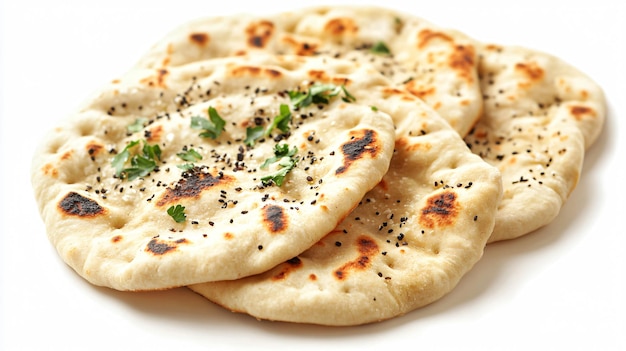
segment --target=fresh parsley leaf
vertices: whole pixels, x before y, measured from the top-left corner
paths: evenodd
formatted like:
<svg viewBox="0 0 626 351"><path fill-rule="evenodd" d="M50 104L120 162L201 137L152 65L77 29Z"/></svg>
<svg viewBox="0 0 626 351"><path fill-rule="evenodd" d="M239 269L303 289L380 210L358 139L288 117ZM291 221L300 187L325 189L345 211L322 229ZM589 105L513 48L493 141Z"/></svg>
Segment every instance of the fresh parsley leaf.
<svg viewBox="0 0 626 351"><path fill-rule="evenodd" d="M141 131L145 126L149 119L145 118L137 118L133 123L127 126L127 132L129 133L133 133Z"/></svg>
<svg viewBox="0 0 626 351"><path fill-rule="evenodd" d="M296 167L298 160L297 154L298 150L296 146L290 149L287 144L277 144L274 148L274 156L266 160L261 166L262 169L266 169L271 164L277 162L280 168L274 173L260 178L264 186L273 183L280 187L283 183L286 176L292 169Z"/></svg>
<svg viewBox="0 0 626 351"><path fill-rule="evenodd" d="M144 140L141 154L135 154L131 156L131 148L132 150L143 141L137 140L128 143L124 150L114 157L112 161L112 165L116 171L116 176L130 180L145 176L154 170L157 167L156 160L160 160L161 152L159 145L148 145ZM129 159L130 159L130 167L125 167Z"/></svg>
<svg viewBox="0 0 626 351"><path fill-rule="evenodd" d="M346 102L351 102L356 101L356 98L347 91L344 85L338 86L331 84L315 84L311 86L306 94L299 91L289 91L288 94L290 97L291 102L294 108L299 108L306 107L312 104L328 104L332 98L343 92L345 97L341 98Z"/></svg>
<svg viewBox="0 0 626 351"><path fill-rule="evenodd" d="M342 97L342 100L345 102L351 103L356 101L356 98L347 91L344 85L342 85L341 88L344 94L344 97Z"/></svg>
<svg viewBox="0 0 626 351"><path fill-rule="evenodd" d="M203 159L202 155L201 155L196 151L193 148L183 152L177 153L177 156L185 161L193 162L198 161Z"/></svg>
<svg viewBox="0 0 626 351"><path fill-rule="evenodd" d="M287 104L281 104L279 108L280 115L274 117L273 121L265 129L261 126L253 127L248 127L246 130L246 138L244 141L245 144L249 146L254 146L255 141L261 138L270 136L273 130L277 127L282 133L287 133L291 130L289 124L291 120L291 110Z"/></svg>
<svg viewBox="0 0 626 351"><path fill-rule="evenodd" d="M186 218L186 214L184 213L185 207L179 204L178 205L169 207L167 210L168 215L169 215L173 218L175 222L180 223L185 222Z"/></svg>
<svg viewBox="0 0 626 351"><path fill-rule="evenodd" d="M158 159L159 161L161 158L161 151L160 147L156 144L151 146L146 143L145 142L142 150L143 154L143 155L147 158L154 160Z"/></svg>
<svg viewBox="0 0 626 351"><path fill-rule="evenodd" d="M263 137L264 133L264 129L263 126L257 126L255 127L248 127L246 130L246 138L244 141L245 145L252 147L255 143L255 141Z"/></svg>
<svg viewBox="0 0 626 351"><path fill-rule="evenodd" d="M194 168L196 166L192 163L187 163L180 165L176 165L176 167L184 171L188 171Z"/></svg>
<svg viewBox="0 0 626 351"><path fill-rule="evenodd" d="M203 130L203 132L199 134L202 137L206 137L216 139L221 133L224 130L225 122L219 115L216 109L212 107L208 107L208 112L210 120L206 118L199 116L193 116L191 119L191 129Z"/></svg>
<svg viewBox="0 0 626 351"><path fill-rule="evenodd" d="M389 48L388 48L384 42L380 41L379 41L373 45L370 49L371 52L375 54L389 54L391 53Z"/></svg>
<svg viewBox="0 0 626 351"><path fill-rule="evenodd" d="M274 118L272 123L266 129L264 135L269 136L274 128L278 128L280 130L284 133L288 133L290 129L289 127L289 123L291 119L291 112L288 105L282 103L279 108L280 114Z"/></svg>
<svg viewBox="0 0 626 351"><path fill-rule="evenodd" d="M375 106L370 106L372 111L377 112L378 110L379 109Z"/></svg>

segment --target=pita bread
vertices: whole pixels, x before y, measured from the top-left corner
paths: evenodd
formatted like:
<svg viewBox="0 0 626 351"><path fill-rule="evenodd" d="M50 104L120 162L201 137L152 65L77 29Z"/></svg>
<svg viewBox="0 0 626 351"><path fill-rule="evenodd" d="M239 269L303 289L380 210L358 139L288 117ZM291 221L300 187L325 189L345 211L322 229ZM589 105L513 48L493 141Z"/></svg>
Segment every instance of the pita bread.
<svg viewBox="0 0 626 351"><path fill-rule="evenodd" d="M494 230L489 242L515 238L531 232L551 222L557 215L576 186L581 173L585 149L597 139L605 118L605 103L602 91L590 78L556 57L525 48L507 46L485 45L480 48L479 68L484 99L484 114L473 130L465 139L473 151L502 172L504 193L502 202L499 207Z"/></svg>
<svg viewBox="0 0 626 351"><path fill-rule="evenodd" d="M384 320L403 314L437 300L452 290L465 273L469 271L481 256L486 242L494 227L495 211L501 195L500 173L469 151L460 136L431 109L416 111L414 107L424 103L403 91L388 89L354 90L366 94L358 101L371 101L380 110L393 116L396 130L395 150L389 170L380 183L365 196L357 208L329 234L308 250L261 274L237 280L190 285L192 290L233 311L246 313L260 319L329 325L356 325Z"/></svg>
<svg viewBox="0 0 626 351"><path fill-rule="evenodd" d="M371 64L397 86L403 86L436 110L461 135L466 135L482 113L482 102L479 84L477 77L476 54L473 41L460 32L439 27L420 18L392 10L376 7L338 6L319 6L290 12L264 15L245 15L201 18L177 28L158 43L140 60L137 67L160 68L174 67L206 59L247 54L252 55L262 53L333 57Z"/></svg>
<svg viewBox="0 0 626 351"><path fill-rule="evenodd" d="M215 280L232 279L262 272L304 251L333 229L381 179L388 169L394 145L395 135L391 117L360 102L344 102L340 96L331 98L328 104L318 103L292 110L289 131L271 130L271 135L257 139L253 146L246 146L247 128L259 125L266 129L282 111L281 103L291 107L288 91L308 88L314 75L318 82L344 84L346 91L386 87L387 80L370 69L347 62L297 57L290 60L255 58L232 58L195 63L176 68L151 70L135 70L107 86L62 125L54 130L42 144L33 162L32 183L49 238L65 262L91 283L120 290L140 290L161 289ZM193 129L194 118L201 116L209 123L210 107L226 122L223 130L215 139L198 135L211 132L211 128ZM141 165L154 154L153 145L160 146L160 158L152 157L157 167L134 178ZM284 156L264 169L264 161L275 156L276 144L298 152L293 156ZM274 180L265 185L262 177L292 165L281 186ZM193 169L178 169L191 161L180 158L193 149L203 159L192 158ZM175 220L176 208L184 205L184 216L180 223ZM126 152L128 158L116 170L115 159ZM133 124L137 131L128 131Z"/></svg>

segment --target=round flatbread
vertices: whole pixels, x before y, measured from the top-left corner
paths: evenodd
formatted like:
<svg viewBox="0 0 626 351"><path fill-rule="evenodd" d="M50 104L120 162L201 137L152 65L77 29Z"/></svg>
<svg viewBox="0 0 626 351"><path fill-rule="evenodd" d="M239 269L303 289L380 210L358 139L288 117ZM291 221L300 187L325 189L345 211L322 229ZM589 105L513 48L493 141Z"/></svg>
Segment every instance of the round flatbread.
<svg viewBox="0 0 626 351"><path fill-rule="evenodd" d="M402 86L434 108L461 135L466 135L480 116L482 109L481 93L477 76L476 55L473 41L458 31L441 28L418 17L384 8L351 6L319 6L290 12L262 15L245 15L201 18L186 24L176 29L155 45L138 63L137 67L160 68L174 67L211 58L262 53L333 57L371 64L397 86Z"/></svg>
<svg viewBox="0 0 626 351"><path fill-rule="evenodd" d="M501 197L501 182L499 172L469 151L460 136L432 110L414 111L422 103L413 96L394 89L372 90L358 101L370 99L377 109L393 116L396 127L395 149L389 170L380 183L364 197L358 207L329 234L308 250L261 274L237 280L206 283L189 286L192 290L232 311L246 313L260 319L329 325L355 325L379 321L398 316L437 300L452 290L480 258L494 225L496 207Z"/></svg>
<svg viewBox="0 0 626 351"><path fill-rule="evenodd" d="M479 68L484 99L484 114L473 130L465 139L472 151L494 166L498 167L502 173L504 192L503 199L498 209L495 228L489 242L515 238L531 232L551 222L557 215L576 186L581 173L585 149L596 140L602 128L606 112L603 93L597 84L584 74L556 57L525 48L493 45L483 45L480 49Z"/></svg>
<svg viewBox="0 0 626 351"><path fill-rule="evenodd" d="M121 290L161 289L215 280L232 279L262 272L304 251L333 229L381 179L389 167L395 140L394 127L390 116L354 99L350 92L386 87L387 80L369 68L348 62L298 57L290 60L254 58L232 58L196 63L177 68L133 71L108 85L62 125L54 129L38 150L33 162L32 183L49 238L65 262L91 283ZM323 92L308 95L314 87Z"/></svg>

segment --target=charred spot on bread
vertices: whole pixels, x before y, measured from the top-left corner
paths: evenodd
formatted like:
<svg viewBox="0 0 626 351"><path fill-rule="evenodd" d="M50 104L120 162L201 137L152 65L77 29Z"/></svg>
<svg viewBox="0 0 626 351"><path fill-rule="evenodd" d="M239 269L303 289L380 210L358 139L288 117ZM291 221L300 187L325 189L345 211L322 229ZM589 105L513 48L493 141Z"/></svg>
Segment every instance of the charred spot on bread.
<svg viewBox="0 0 626 351"><path fill-rule="evenodd" d="M258 22L252 23L246 28L247 42L250 47L259 48L264 48L267 44L271 37L274 31L274 25L271 21L262 20Z"/></svg>
<svg viewBox="0 0 626 351"><path fill-rule="evenodd" d="M358 258L343 265L334 271L335 278L339 280L343 280L347 278L348 274L352 271L360 271L365 270L371 265L371 257L379 253L379 246L373 238L365 235L360 235L355 242L359 256Z"/></svg>
<svg viewBox="0 0 626 351"><path fill-rule="evenodd" d="M161 240L157 238L153 238L146 246L146 251L156 255L163 255L178 248L179 244L183 244L188 242L187 239L182 238L174 241L169 241Z"/></svg>
<svg viewBox="0 0 626 351"><path fill-rule="evenodd" d="M178 201L185 198L197 198L204 190L226 183L231 183L234 179L233 177L225 175L221 172L216 175L206 172L201 168L196 167L184 173L182 177L173 188L168 187L165 192L157 203L157 206L164 206Z"/></svg>
<svg viewBox="0 0 626 351"><path fill-rule="evenodd" d="M67 215L82 217L96 217L94 216L105 214L106 210L95 201L89 198L83 196L75 192L70 192L59 202L58 207L61 212Z"/></svg>
<svg viewBox="0 0 626 351"><path fill-rule="evenodd" d="M352 163L362 158L368 154L373 158L377 155L380 149L377 134L374 130L368 129L355 132L351 132L351 140L342 145L341 150L344 157L342 166L336 169L335 174L340 174L346 171L350 167Z"/></svg>
<svg viewBox="0 0 626 351"><path fill-rule="evenodd" d="M201 47L205 47L209 42L210 38L208 34L206 33L191 33L189 36L189 41L192 43Z"/></svg>
<svg viewBox="0 0 626 351"><path fill-rule="evenodd" d="M281 206L273 205L267 205L262 208L263 216L263 222L268 230L272 233L277 233L282 232L287 229L288 223L288 219L287 215L284 210Z"/></svg>
<svg viewBox="0 0 626 351"><path fill-rule="evenodd" d="M283 280L292 272L302 267L304 265L299 257L293 257L285 262L282 266L281 264L281 269L277 274L273 275L271 279L274 281Z"/></svg>
<svg viewBox="0 0 626 351"><path fill-rule="evenodd" d="M432 196L428 198L426 206L421 209L420 214L419 221L423 226L431 229L437 227L442 227L449 226L455 223L455 221L459 213L459 205L457 201L457 196L455 192L451 190L448 190Z"/></svg>

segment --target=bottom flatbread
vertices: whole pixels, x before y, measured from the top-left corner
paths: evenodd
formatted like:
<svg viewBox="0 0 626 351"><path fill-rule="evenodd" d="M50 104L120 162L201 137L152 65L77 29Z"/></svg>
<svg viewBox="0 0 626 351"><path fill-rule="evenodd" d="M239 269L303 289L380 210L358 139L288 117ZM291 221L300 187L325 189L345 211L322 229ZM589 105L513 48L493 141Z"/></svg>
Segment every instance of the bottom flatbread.
<svg viewBox="0 0 626 351"><path fill-rule="evenodd" d="M358 207L328 235L310 249L267 272L238 280L191 285L191 290L230 310L249 314L259 319L328 325L357 325L384 320L401 315L437 300L452 290L464 274L469 271L481 256L486 242L493 228L496 207L501 195L500 173L470 152L458 134L433 114L422 113L419 117L396 121L397 135L395 150L389 171L378 185L365 196ZM407 102L388 99L385 104L377 107L391 115L403 115L396 110L407 108Z"/></svg>

